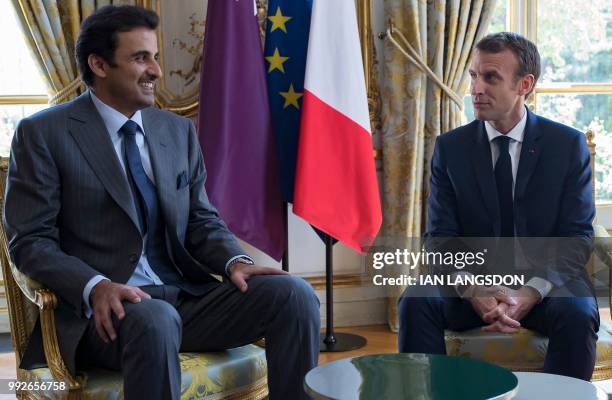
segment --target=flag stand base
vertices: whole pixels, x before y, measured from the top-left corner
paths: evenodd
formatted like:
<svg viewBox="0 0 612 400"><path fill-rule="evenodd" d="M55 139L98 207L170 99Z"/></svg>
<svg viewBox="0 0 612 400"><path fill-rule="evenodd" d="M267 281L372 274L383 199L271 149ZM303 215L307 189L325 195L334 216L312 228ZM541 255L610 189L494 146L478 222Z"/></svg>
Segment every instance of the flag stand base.
<svg viewBox="0 0 612 400"><path fill-rule="evenodd" d="M364 347L367 342L366 338L358 335L345 333L335 333L333 334L321 334L320 339L320 352L341 352L355 350Z"/></svg>
<svg viewBox="0 0 612 400"><path fill-rule="evenodd" d="M368 341L363 337L358 335L347 333L334 333L333 322L333 250L334 240L331 236L326 234L325 236L326 258L326 317L327 321L326 326L326 333L320 334L320 352L341 352L353 350L361 348L365 346Z"/></svg>

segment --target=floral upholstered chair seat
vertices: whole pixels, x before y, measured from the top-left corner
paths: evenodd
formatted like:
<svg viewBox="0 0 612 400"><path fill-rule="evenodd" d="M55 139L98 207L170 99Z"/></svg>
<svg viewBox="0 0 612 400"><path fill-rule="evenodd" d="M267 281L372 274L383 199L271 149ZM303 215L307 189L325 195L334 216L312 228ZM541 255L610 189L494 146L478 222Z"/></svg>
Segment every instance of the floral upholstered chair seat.
<svg viewBox="0 0 612 400"><path fill-rule="evenodd" d="M182 375L181 398L193 400L202 399L261 399L267 396L267 374L265 354L265 350L255 345L249 345L220 352L196 353L180 353ZM114 400L123 398L122 383L122 375L118 372L101 369L95 369L78 373L85 384L81 399L88 400ZM31 382L48 382L54 379L49 368L40 368L24 372L22 376ZM51 399L65 399L69 391L47 390L40 390L35 393L36 397Z"/></svg>
<svg viewBox="0 0 612 400"><path fill-rule="evenodd" d="M447 355L460 356L474 358L494 363L514 371L542 371L548 344L548 338L527 329L521 328L517 334L487 333L478 328L463 332L445 331ZM592 380L600 380L612 378L612 322L602 320L598 334L595 368Z"/></svg>

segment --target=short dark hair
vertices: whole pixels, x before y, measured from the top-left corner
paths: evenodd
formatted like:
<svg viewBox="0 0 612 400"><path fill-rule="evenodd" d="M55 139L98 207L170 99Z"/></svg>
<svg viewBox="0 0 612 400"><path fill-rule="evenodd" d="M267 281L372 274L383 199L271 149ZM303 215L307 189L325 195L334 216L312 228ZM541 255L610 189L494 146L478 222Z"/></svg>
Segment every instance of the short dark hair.
<svg viewBox="0 0 612 400"><path fill-rule="evenodd" d="M114 54L118 44L117 32L126 32L136 28L143 27L153 30L157 28L159 21L158 15L153 11L140 7L124 5L120 6L109 6L102 7L93 13L82 22L80 32L76 42L75 51L76 61L83 81L89 86L93 86L94 75L88 64L88 56L95 53L114 67Z"/></svg>
<svg viewBox="0 0 612 400"><path fill-rule="evenodd" d="M533 42L518 34L511 32L500 32L487 35L476 44L476 48L482 52L493 53L498 53L508 49L516 55L518 62L518 67L515 73L516 80L531 73L535 78L534 87L540 75L541 64L540 57L537 47Z"/></svg>

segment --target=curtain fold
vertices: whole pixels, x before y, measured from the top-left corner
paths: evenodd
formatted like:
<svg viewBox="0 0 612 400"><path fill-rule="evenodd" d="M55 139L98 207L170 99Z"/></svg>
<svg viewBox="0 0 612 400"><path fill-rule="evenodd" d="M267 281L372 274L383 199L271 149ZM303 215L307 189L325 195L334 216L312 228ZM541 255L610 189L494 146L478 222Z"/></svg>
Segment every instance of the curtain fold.
<svg viewBox="0 0 612 400"><path fill-rule="evenodd" d="M378 246L382 248L405 248L411 251L418 251L425 225L430 159L437 136L460 125L462 111L441 89L412 63L405 58L389 41L385 41L381 96L382 129L381 127L383 220ZM432 71L456 93L463 95L469 82L467 73L473 47L485 34L492 18L496 0L441 0L437 1L409 0L386 0L384 6L385 20L390 20L406 37ZM405 287L393 286L388 289L388 322L391 329L397 331L399 324L397 313L397 299ZM386 268L389 276L405 275L418 276L418 270L397 265Z"/></svg>
<svg viewBox="0 0 612 400"><path fill-rule="evenodd" d="M80 80L74 54L74 49L81 22L96 9L108 4L134 4L134 1L125 0L119 1L75 0L11 0L29 47L47 83L50 97L50 104L58 104L69 100L80 94L84 87Z"/></svg>

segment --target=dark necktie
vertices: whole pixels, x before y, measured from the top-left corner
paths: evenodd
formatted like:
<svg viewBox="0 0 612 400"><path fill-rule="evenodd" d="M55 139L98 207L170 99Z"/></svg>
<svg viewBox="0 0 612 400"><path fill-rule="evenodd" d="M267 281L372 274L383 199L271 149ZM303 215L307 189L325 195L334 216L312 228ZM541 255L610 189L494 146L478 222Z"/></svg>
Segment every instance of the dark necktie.
<svg viewBox="0 0 612 400"><path fill-rule="evenodd" d="M149 179L144 170L139 150L135 138L140 128L134 121L128 120L119 131L124 137L124 148L128 180L131 186L142 232L147 234L146 247L146 252L148 263L163 283L176 286L194 295L199 295L210 289L210 285L206 286L199 283L188 282L179 275L169 256L165 239L165 228L160 205L153 182Z"/></svg>
<svg viewBox="0 0 612 400"><path fill-rule="evenodd" d="M147 233L146 248L147 259L151 267L164 283L175 283L177 276L168 259L163 238L163 230L161 220L158 216L158 201L155 187L146 174L142 162L140 152L136 143L135 137L140 128L134 121L128 120L119 131L124 135L124 147L128 179L132 188L135 203L143 235Z"/></svg>
<svg viewBox="0 0 612 400"><path fill-rule="evenodd" d="M501 237L514 237L513 199L513 183L511 157L510 158L509 147L510 138L504 136L500 136L494 139L499 151L499 155L494 168L495 175L498 194L501 222Z"/></svg>
<svg viewBox="0 0 612 400"><path fill-rule="evenodd" d="M155 187L146 174L142 162L140 154L135 138L136 133L140 130L138 124L129 119L118 131L124 135L124 148L127 167L127 171L128 179L134 190L134 199L140 222L142 233L146 233L149 226L154 226L157 216L157 201Z"/></svg>

